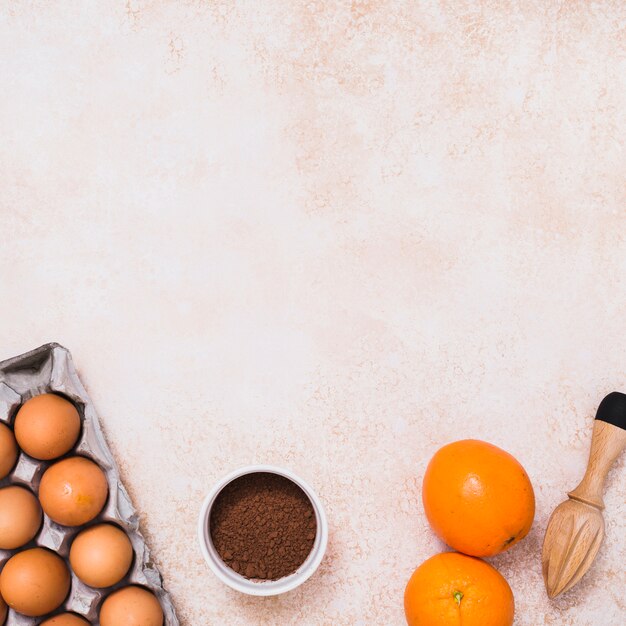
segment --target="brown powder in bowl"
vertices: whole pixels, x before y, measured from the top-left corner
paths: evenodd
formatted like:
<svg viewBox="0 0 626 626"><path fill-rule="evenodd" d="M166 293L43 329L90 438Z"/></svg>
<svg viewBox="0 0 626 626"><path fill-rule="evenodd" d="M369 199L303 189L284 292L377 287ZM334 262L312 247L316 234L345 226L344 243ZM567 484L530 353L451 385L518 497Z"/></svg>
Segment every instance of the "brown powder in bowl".
<svg viewBox="0 0 626 626"><path fill-rule="evenodd" d="M235 571L250 579L276 580L295 572L310 554L316 536L317 526L314 509L309 499L300 487L290 480L277 474L259 472L242 476L229 483L217 496L210 515L210 532L213 543L222 560Z"/></svg>

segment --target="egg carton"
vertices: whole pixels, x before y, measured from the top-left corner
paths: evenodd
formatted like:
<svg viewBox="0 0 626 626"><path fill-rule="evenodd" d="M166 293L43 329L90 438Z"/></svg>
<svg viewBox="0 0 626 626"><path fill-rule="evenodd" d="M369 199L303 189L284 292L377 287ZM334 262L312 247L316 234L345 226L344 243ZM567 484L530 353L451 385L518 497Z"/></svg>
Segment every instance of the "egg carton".
<svg viewBox="0 0 626 626"><path fill-rule="evenodd" d="M61 608L45 617L31 618L10 610L5 626L36 626L52 615L68 611L82 615L93 625L99 626L99 610L103 601L113 590L131 584L141 585L151 590L159 600L163 609L165 626L180 626L169 593L163 588L162 577L151 559L149 550L139 529L138 517L126 490L122 484L118 469L103 435L95 409L76 372L69 351L56 343L49 343L25 354L0 362L0 421L10 424L21 404L32 397L47 392L59 393L72 401L78 409L82 424L81 435L74 449L66 456L79 455L94 460L105 473L108 482L109 494L105 507L96 520L88 523L111 522L124 529L131 541L134 551L134 559L129 573L119 584L105 590L94 589L82 583L72 572L70 593ZM54 522L44 514L42 527L33 541L17 550L9 551L0 550L0 571L11 556L21 550L37 546L53 550L66 560L69 568L68 554L73 539L84 527L65 527ZM45 462L36 460L21 452L15 467L10 475L0 482L0 488L9 485L24 485L37 494L42 474L55 461Z"/></svg>

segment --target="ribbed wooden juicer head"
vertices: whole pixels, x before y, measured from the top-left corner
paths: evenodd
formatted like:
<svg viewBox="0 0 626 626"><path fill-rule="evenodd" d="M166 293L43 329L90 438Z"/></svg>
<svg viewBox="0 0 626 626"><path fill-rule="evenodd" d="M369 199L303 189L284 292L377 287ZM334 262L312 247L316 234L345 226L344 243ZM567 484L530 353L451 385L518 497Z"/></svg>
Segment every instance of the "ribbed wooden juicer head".
<svg viewBox="0 0 626 626"><path fill-rule="evenodd" d="M626 445L626 394L614 392L604 398L598 409L594 425L590 455L586 473L578 487L568 494L569 499L558 506L550 518L543 545L542 563L545 586L550 599L555 597L577 584L591 566L603 542L605 525L603 516L604 504L602 496L606 477L611 466Z"/></svg>

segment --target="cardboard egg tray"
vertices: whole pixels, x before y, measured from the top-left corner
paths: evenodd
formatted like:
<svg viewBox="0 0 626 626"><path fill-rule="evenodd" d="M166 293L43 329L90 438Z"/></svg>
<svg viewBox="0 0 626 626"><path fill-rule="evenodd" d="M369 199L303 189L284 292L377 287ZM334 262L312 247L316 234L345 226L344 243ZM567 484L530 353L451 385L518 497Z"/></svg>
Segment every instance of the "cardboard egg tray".
<svg viewBox="0 0 626 626"><path fill-rule="evenodd" d="M0 363L0 420L10 424L19 406L33 396L48 392L57 392L72 400L77 407L82 420L82 430L78 443L69 455L80 455L94 460L106 474L109 490L108 500L101 514L88 525L100 522L111 522L123 528L130 538L134 551L133 565L124 580L114 587L104 590L93 589L85 585L72 573L70 594L57 613L68 611L84 616L93 625L99 625L99 609L106 596L114 589L135 583L149 588L159 598L165 617L164 626L180 625L169 595L164 589L161 576L151 560L149 551L139 530L138 517L120 478L118 470L106 443L94 408L76 373L69 351L57 344L51 343L19 356ZM11 556L23 549L38 546L51 549L67 560L72 539L85 527L65 527L57 524L44 515L43 525L35 539L24 547L14 551L0 551L0 570ZM12 473L0 483L0 487L12 484L25 486L37 494L42 474L55 461L45 462L34 460L22 452ZM31 618L10 611L5 626L36 626L49 617Z"/></svg>

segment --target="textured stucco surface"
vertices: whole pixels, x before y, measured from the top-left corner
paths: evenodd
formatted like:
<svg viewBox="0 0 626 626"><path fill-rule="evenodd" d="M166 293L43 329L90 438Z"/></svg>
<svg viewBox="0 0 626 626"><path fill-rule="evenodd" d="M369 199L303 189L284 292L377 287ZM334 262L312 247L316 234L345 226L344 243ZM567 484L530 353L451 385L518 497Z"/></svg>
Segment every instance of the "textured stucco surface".
<svg viewBox="0 0 626 626"><path fill-rule="evenodd" d="M1 358L16 354L53 339L71 349L142 517L144 528L185 626L238 625L402 625L402 590L414 566L443 548L426 526L418 491L426 463L440 444L473 436L502 446L523 461L537 489L537 521L527 541L493 561L514 588L518 626L622 625L626 615L626 478L623 458L609 476L606 498L607 537L594 568L580 586L554 603L546 600L538 557L548 514L582 476L594 410L605 392L626 387L626 13L623 2L550 1L328 2L129 1L125 2L5 2L0 8L0 206ZM328 555L316 577L298 591L276 599L246 599L223 587L205 567L196 545L195 524L201 500L216 478L253 461L286 465L314 483L326 506L332 527Z"/></svg>

